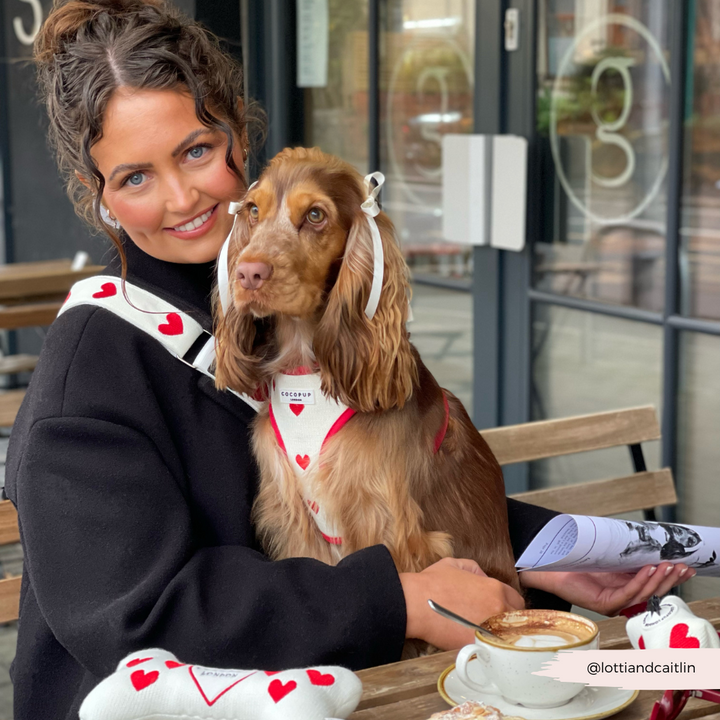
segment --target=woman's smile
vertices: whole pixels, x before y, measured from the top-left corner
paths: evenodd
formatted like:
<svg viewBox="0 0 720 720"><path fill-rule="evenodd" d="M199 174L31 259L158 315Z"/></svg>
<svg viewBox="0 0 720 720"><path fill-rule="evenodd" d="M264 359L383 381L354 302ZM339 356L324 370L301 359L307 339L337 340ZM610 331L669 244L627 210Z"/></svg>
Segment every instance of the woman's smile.
<svg viewBox="0 0 720 720"><path fill-rule="evenodd" d="M227 137L222 131L204 126L197 120L194 99L179 90L164 90L119 88L109 101L104 118L102 138L93 146L92 154L106 182L102 199L112 215L137 246L158 259L179 263L203 263L214 259L232 226L233 218L227 212L230 202L242 198L246 183L226 165ZM233 157L240 173L243 167L241 141L234 137Z"/></svg>
<svg viewBox="0 0 720 720"><path fill-rule="evenodd" d="M214 226L218 216L217 210L219 203L177 226L169 228L165 228L165 231L181 239L194 239L203 235L207 232Z"/></svg>

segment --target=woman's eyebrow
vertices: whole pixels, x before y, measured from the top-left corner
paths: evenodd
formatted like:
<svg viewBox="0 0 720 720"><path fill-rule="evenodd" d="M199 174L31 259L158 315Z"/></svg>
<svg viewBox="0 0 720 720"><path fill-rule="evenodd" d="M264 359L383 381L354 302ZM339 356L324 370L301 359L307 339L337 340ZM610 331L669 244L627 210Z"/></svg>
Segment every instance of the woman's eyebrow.
<svg viewBox="0 0 720 720"><path fill-rule="evenodd" d="M179 155L186 146L190 144L201 135L213 132L208 128L200 128L193 131L176 146L172 152L172 157ZM109 177L108 182L111 182L118 173L126 171L139 171L153 168L152 163L134 163L132 164L122 164L115 167Z"/></svg>

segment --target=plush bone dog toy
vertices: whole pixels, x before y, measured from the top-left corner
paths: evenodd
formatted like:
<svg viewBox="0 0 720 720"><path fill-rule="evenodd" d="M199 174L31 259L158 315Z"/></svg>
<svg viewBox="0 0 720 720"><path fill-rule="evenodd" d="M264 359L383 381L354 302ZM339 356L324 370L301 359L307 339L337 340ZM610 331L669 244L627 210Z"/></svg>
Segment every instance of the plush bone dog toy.
<svg viewBox="0 0 720 720"><path fill-rule="evenodd" d="M80 709L80 720L187 720L190 716L194 720L327 720L345 719L357 707L362 690L361 682L351 671L338 667L321 667L273 672L211 668L181 663L170 653L157 648L132 654L122 660L115 672L103 681L87 696Z"/></svg>
<svg viewBox="0 0 720 720"><path fill-rule="evenodd" d="M637 649L700 648L720 648L720 638L711 623L694 615L684 601L675 596L667 596L660 602L656 612L648 611L635 616L629 619L626 626L627 633L633 647Z"/></svg>

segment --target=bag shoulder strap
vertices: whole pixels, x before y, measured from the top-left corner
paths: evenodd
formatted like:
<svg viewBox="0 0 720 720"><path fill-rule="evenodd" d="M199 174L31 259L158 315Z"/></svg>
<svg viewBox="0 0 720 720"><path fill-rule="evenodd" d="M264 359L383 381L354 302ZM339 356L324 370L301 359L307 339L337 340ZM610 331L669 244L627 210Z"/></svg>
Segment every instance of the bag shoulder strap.
<svg viewBox="0 0 720 720"><path fill-rule="evenodd" d="M203 328L193 317L153 294L126 281L124 295L120 277L99 275L82 280L74 284L57 316L79 305L91 305L104 308L152 337L177 359L214 379L210 369L215 359L215 338ZM185 358L196 342L203 334L207 335L207 341L192 361ZM260 406L259 402L248 396L231 390L237 396L257 411Z"/></svg>

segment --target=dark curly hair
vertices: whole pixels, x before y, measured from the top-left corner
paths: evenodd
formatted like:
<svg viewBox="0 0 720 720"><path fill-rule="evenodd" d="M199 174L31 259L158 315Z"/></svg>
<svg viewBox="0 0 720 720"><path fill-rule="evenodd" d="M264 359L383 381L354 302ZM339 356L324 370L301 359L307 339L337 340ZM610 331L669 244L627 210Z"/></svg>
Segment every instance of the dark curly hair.
<svg viewBox="0 0 720 720"><path fill-rule="evenodd" d="M226 164L238 177L243 178L233 159L234 139L248 136L251 143L262 136L263 114L254 106L244 107L238 103L242 96L242 71L238 64L222 51L215 36L162 0L56 0L34 43L40 89L49 115L49 137L70 197L79 216L111 238L121 257L124 276L126 261L120 236L101 219L100 208L105 181L91 155L92 146L101 139L104 112L114 91L121 86L139 89L183 89L193 97L198 120L207 127L223 131L228 139ZM90 187L81 182L78 176L84 178Z"/></svg>

